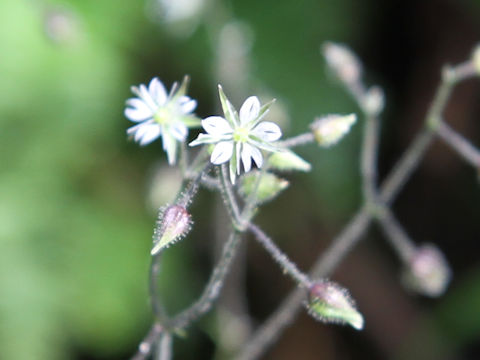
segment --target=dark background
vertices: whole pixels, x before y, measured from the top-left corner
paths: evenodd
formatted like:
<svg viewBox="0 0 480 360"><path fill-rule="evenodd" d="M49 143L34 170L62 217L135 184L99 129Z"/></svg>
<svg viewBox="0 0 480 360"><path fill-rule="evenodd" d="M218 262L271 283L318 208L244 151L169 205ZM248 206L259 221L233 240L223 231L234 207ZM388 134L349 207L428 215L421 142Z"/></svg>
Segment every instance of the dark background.
<svg viewBox="0 0 480 360"><path fill-rule="evenodd" d="M151 1L85 0L55 1L2 0L0 8L0 359L126 359L132 354L151 323L147 286L151 236L157 207L164 203L174 187L176 174L167 167L160 141L144 148L126 139L125 129L131 124L123 117L124 101L130 96L129 87L159 76L167 86L189 73L192 79L190 94L199 101L198 116L205 117L217 113L216 83L221 82L237 107L251 94L278 98L276 120L283 123L285 137L305 131L315 115L358 112L356 105L327 72L319 48L326 41L344 42L356 52L364 64L367 83L383 86L387 99L382 124L379 164L380 179L386 175L420 128L438 83L442 64L466 61L480 38L480 3L476 1L376 1L372 0L304 1L245 0L210 3L187 19L174 20ZM317 323L304 312L264 359L478 359L480 355L480 265L478 251L480 189L477 170L467 165L444 144L436 140L394 205L394 211L407 232L417 243L434 242L444 252L455 274L447 293L439 299L427 299L407 292L400 282L401 262L375 226L331 277L349 289L367 323L362 333L349 328ZM302 269L307 269L361 205L358 157L363 118L338 146L325 151L314 146L299 149L299 153L315 167L310 174L290 174L291 188L262 210L257 220ZM214 250L222 240L222 224L228 224L211 193L202 191L191 209L196 224L190 236L167 251L160 283L171 313L185 307L197 297L208 278ZM235 270L246 273L243 295L229 288L220 308L249 309L252 326L266 318L294 286L256 243L249 241L244 264ZM224 312L213 312L190 328L186 338L175 339L175 359L221 359L214 346L226 329ZM478 80L469 80L457 87L445 114L446 121L475 144L479 142L480 95ZM242 49L229 32L222 48L218 33L225 23L233 23L245 38Z"/></svg>

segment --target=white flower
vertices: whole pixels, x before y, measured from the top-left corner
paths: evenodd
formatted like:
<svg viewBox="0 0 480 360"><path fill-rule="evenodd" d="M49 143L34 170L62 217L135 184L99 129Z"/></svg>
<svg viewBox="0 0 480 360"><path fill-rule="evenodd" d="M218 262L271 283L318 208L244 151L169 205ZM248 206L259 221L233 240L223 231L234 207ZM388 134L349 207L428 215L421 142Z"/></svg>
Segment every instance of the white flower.
<svg viewBox="0 0 480 360"><path fill-rule="evenodd" d="M140 123L127 129L127 134L133 136L135 141L139 142L141 146L147 145L159 137L162 136L163 149L167 152L168 161L170 165L174 164L176 160L177 142L184 142L188 134L188 127L194 127L200 124L198 119L190 115L197 105L196 101L185 95L188 83L188 79L186 76L180 87L175 82L168 96L163 83L156 77L151 80L148 89L143 83L138 87L132 87L132 91L137 97L128 99L126 103L125 115L130 121Z"/></svg>
<svg viewBox="0 0 480 360"><path fill-rule="evenodd" d="M252 96L246 99L241 108L239 115L226 97L220 85L219 86L219 93L225 118L218 116L212 116L208 117L202 121L202 125L207 134L200 134L197 139L190 143L190 147L202 144L216 144L211 155L210 161L217 165L230 161L230 178L232 183L235 183L236 175L240 174L241 162L245 172L251 171L252 159L259 169L263 163L263 157L260 149L268 151L276 151L280 150L270 143L278 140L282 134L280 128L275 123L266 121L262 122L261 121L268 111L273 101L261 106L259 100L256 96Z"/></svg>

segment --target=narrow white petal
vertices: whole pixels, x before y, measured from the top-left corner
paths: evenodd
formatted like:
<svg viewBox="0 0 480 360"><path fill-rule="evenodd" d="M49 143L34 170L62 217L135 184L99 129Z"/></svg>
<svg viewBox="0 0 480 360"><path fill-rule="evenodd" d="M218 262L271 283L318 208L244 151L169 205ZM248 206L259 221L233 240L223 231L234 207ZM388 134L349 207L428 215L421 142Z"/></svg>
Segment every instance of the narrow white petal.
<svg viewBox="0 0 480 360"><path fill-rule="evenodd" d="M272 122L265 121L260 123L252 130L252 134L256 136L262 140L266 142L272 142L278 140L282 135L281 130L278 125Z"/></svg>
<svg viewBox="0 0 480 360"><path fill-rule="evenodd" d="M186 126L182 123L180 122L175 122L170 128L170 134L176 139L181 142L185 141L186 138L188 134L188 130Z"/></svg>
<svg viewBox="0 0 480 360"><path fill-rule="evenodd" d="M195 146L203 144L208 144L215 143L219 142L218 138L205 134L199 134L197 138L188 145L191 146Z"/></svg>
<svg viewBox="0 0 480 360"><path fill-rule="evenodd" d="M254 161L258 168L261 168L263 164L263 157L261 151L257 148L247 143L245 143L242 152L242 159L243 157L243 152L248 151L250 156Z"/></svg>
<svg viewBox="0 0 480 360"><path fill-rule="evenodd" d="M153 99L147 88L144 84L141 84L139 88L139 94L141 97L141 98L151 110L154 114L158 109L158 106Z"/></svg>
<svg viewBox="0 0 480 360"><path fill-rule="evenodd" d="M214 136L218 136L228 134L234 132L227 120L219 116L210 116L203 120L202 121L202 125L207 133Z"/></svg>
<svg viewBox="0 0 480 360"><path fill-rule="evenodd" d="M148 89L151 96L158 106L160 106L164 105L167 99L167 93L165 88L162 82L156 77L151 80Z"/></svg>
<svg viewBox="0 0 480 360"><path fill-rule="evenodd" d="M127 100L126 104L127 106L124 113L127 118L132 121L143 121L153 116L152 110L141 100L137 98L132 98Z"/></svg>
<svg viewBox="0 0 480 360"><path fill-rule="evenodd" d="M243 146L241 153L241 157L243 165L245 172L249 172L251 168L251 158L252 160L251 149L252 148L249 144L245 143Z"/></svg>
<svg viewBox="0 0 480 360"><path fill-rule="evenodd" d="M232 157L233 151L233 142L227 141L223 141L225 142L219 142L215 147L211 155L210 161L214 164L218 165L223 163L227 161Z"/></svg>
<svg viewBox="0 0 480 360"><path fill-rule="evenodd" d="M144 125L143 123L139 124L138 124L131 127L127 129L127 134L130 135L130 136L135 134L140 127Z"/></svg>
<svg viewBox="0 0 480 360"><path fill-rule="evenodd" d="M148 132L149 128L150 125L148 124L142 123L136 130L134 136L134 140L138 142L140 141L144 134Z"/></svg>
<svg viewBox="0 0 480 360"><path fill-rule="evenodd" d="M235 146L236 151L236 155L235 160L236 158L236 168L237 174L240 174L241 156L241 150L242 144L240 143L236 143Z"/></svg>
<svg viewBox="0 0 480 360"><path fill-rule="evenodd" d="M142 128L138 130L135 136L136 140L141 144L139 145L144 146L150 143L159 137L161 133L161 129L159 125L153 124L151 125L146 125ZM139 137L139 133L141 134Z"/></svg>
<svg viewBox="0 0 480 360"><path fill-rule="evenodd" d="M242 126L257 118L259 114L260 107L260 103L258 98L256 96L252 96L248 98L247 98L245 102L243 104L240 110L239 116L240 118L240 122Z"/></svg>
<svg viewBox="0 0 480 360"><path fill-rule="evenodd" d="M194 111L197 105L197 104L196 100L194 100L187 96L181 96L178 102L180 108L184 114L188 114Z"/></svg>

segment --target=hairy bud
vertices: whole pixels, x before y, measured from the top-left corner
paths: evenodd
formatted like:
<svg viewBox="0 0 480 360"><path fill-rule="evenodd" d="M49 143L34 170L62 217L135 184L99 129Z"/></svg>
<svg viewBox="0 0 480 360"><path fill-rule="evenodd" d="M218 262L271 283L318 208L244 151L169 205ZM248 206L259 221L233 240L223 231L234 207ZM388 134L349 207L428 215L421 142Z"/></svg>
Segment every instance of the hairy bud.
<svg viewBox="0 0 480 360"><path fill-rule="evenodd" d="M191 230L191 216L183 206L177 205L172 205L160 211L159 218L153 237L154 246L150 254L155 255L165 248L176 242L185 236Z"/></svg>
<svg viewBox="0 0 480 360"><path fill-rule="evenodd" d="M339 79L348 84L358 81L361 74L361 65L355 54L344 45L342 45L329 42L323 45L323 53L327 63L330 68L336 75Z"/></svg>
<svg viewBox="0 0 480 360"><path fill-rule="evenodd" d="M473 52L472 57L473 66L474 66L476 73L480 75L480 45L477 45Z"/></svg>
<svg viewBox="0 0 480 360"><path fill-rule="evenodd" d="M347 290L336 283L324 280L314 282L309 291L309 301L307 306L309 314L316 319L325 323L348 324L358 330L363 329L364 321L363 316L357 310L354 302Z"/></svg>
<svg viewBox="0 0 480 360"><path fill-rule="evenodd" d="M349 132L351 127L356 121L356 114L344 115L333 114L318 118L310 125L311 130L313 133L316 141L320 146L329 147L337 143Z"/></svg>
<svg viewBox="0 0 480 360"><path fill-rule="evenodd" d="M418 248L409 261L406 270L405 268L404 278L406 285L413 290L421 294L432 297L437 297L443 294L445 291L451 278L451 271L445 258L441 251L433 244L425 244Z"/></svg>
<svg viewBox="0 0 480 360"><path fill-rule="evenodd" d="M275 152L269 157L268 161L270 166L274 169L282 171L294 171L292 170L307 172L311 170L311 164L306 161L292 151L290 150L285 150L283 151Z"/></svg>

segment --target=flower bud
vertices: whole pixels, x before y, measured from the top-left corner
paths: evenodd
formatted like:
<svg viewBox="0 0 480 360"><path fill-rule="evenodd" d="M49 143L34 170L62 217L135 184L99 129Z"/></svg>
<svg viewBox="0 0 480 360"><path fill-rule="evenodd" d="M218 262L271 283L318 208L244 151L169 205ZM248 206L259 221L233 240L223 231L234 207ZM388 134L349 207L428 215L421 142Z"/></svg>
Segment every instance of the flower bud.
<svg viewBox="0 0 480 360"><path fill-rule="evenodd" d="M348 84L358 81L361 73L361 65L355 54L345 46L338 44L328 42L323 47L323 53L327 63L330 68L336 75L339 79Z"/></svg>
<svg viewBox="0 0 480 360"><path fill-rule="evenodd" d="M320 146L329 147L337 143L349 132L351 127L356 121L356 114L344 115L331 114L317 119L311 124L310 128L314 135L316 141Z"/></svg>
<svg viewBox="0 0 480 360"><path fill-rule="evenodd" d="M245 198L248 198L252 193L256 191L256 201L259 203L264 203L273 199L289 186L289 182L288 181L268 172L263 174L260 171L256 170L244 175L241 179L240 190L241 195ZM260 181L257 186L258 178L261 175Z"/></svg>
<svg viewBox="0 0 480 360"><path fill-rule="evenodd" d="M473 66L474 66L476 73L480 75L480 44L478 45L477 45L473 52L472 57Z"/></svg>
<svg viewBox="0 0 480 360"><path fill-rule="evenodd" d="M269 157L268 161L271 168L282 171L291 171L293 170L307 172L311 170L311 164L306 161L292 151L288 150L276 152Z"/></svg>
<svg viewBox="0 0 480 360"><path fill-rule="evenodd" d="M177 205L172 205L160 211L159 219L157 222L157 226L154 232L153 238L154 246L151 251L151 255L155 255L165 248L176 242L185 236L191 230L191 216L183 206Z"/></svg>
<svg viewBox="0 0 480 360"><path fill-rule="evenodd" d="M372 115L377 115L383 110L385 101L384 96L383 90L377 86L372 86L366 93L363 99L363 107L366 112Z"/></svg>
<svg viewBox="0 0 480 360"><path fill-rule="evenodd" d="M333 282L325 280L321 280L313 283L309 291L308 313L316 319L325 323L348 324L358 330L363 329L364 321L363 317L357 310L354 302L346 289Z"/></svg>
<svg viewBox="0 0 480 360"><path fill-rule="evenodd" d="M425 244L418 248L409 261L405 270L404 279L406 286L421 294L432 297L438 297L444 293L451 278L451 271L447 262L444 256L438 248L432 244Z"/></svg>

